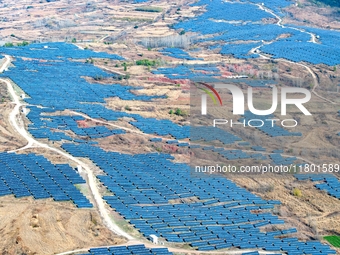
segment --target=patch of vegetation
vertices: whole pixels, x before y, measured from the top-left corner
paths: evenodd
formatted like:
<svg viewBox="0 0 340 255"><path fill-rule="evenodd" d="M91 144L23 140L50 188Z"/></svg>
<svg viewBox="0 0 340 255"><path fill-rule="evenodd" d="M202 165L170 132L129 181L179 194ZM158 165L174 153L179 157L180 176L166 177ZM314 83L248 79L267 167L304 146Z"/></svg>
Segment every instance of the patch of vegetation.
<svg viewBox="0 0 340 255"><path fill-rule="evenodd" d="M105 78L101 75L96 75L94 78L94 80L99 81L103 80Z"/></svg>
<svg viewBox="0 0 340 255"><path fill-rule="evenodd" d="M132 110L130 106L126 105L125 108L126 111L131 111Z"/></svg>
<svg viewBox="0 0 340 255"><path fill-rule="evenodd" d="M125 61L122 65L124 67L124 71L127 71L127 65Z"/></svg>
<svg viewBox="0 0 340 255"><path fill-rule="evenodd" d="M76 38L73 38L72 41L72 43L76 43L77 42Z"/></svg>
<svg viewBox="0 0 340 255"><path fill-rule="evenodd" d="M337 248L340 248L340 237L338 236L332 235L334 236L326 236L323 238L327 241L333 246Z"/></svg>
<svg viewBox="0 0 340 255"><path fill-rule="evenodd" d="M294 188L292 194L293 192L293 195L297 197L301 197L302 195L302 191L299 189L298 188Z"/></svg>
<svg viewBox="0 0 340 255"><path fill-rule="evenodd" d="M20 43L17 43L15 46L12 42L8 42L3 45L3 47L13 47L17 46L20 47L29 45L29 42L25 41L24 41Z"/></svg>
<svg viewBox="0 0 340 255"><path fill-rule="evenodd" d="M14 47L14 44L12 43L5 43L3 47Z"/></svg>
<svg viewBox="0 0 340 255"><path fill-rule="evenodd" d="M17 46L21 47L19 46L26 46L30 44L26 41L21 42L23 43L17 43Z"/></svg>
<svg viewBox="0 0 340 255"><path fill-rule="evenodd" d="M162 148L158 147L157 147L154 149L158 152L162 152Z"/></svg>
<svg viewBox="0 0 340 255"><path fill-rule="evenodd" d="M139 7L135 9L136 11L151 12L162 12L163 9L159 7L149 6L142 6L140 7Z"/></svg>
<svg viewBox="0 0 340 255"><path fill-rule="evenodd" d="M158 63L157 62L156 60L152 60L145 59L141 60L137 60L136 62L136 65L150 66L154 66Z"/></svg>
<svg viewBox="0 0 340 255"><path fill-rule="evenodd" d="M169 112L169 114L172 114L170 115L174 114L178 116L183 116L181 117L187 116L186 112L178 108L175 110L171 109Z"/></svg>
<svg viewBox="0 0 340 255"><path fill-rule="evenodd" d="M127 75L120 75L118 76L118 80L120 80L120 81L124 79L126 80L130 79L130 74L125 74Z"/></svg>
<svg viewBox="0 0 340 255"><path fill-rule="evenodd" d="M85 63L89 63L94 64L94 60L91 58L87 59L86 59Z"/></svg>

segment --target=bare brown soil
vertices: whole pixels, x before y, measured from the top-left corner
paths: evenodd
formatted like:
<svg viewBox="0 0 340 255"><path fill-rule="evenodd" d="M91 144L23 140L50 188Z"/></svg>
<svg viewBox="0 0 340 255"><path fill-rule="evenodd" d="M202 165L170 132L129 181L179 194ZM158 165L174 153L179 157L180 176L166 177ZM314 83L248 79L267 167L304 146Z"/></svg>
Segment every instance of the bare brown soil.
<svg viewBox="0 0 340 255"><path fill-rule="evenodd" d="M10 102L6 102L1 104L0 105L1 110L0 113L0 151L8 151L20 148L26 144L25 141L23 141L19 135L14 132L12 127L9 122L7 117L14 107Z"/></svg>
<svg viewBox="0 0 340 255"><path fill-rule="evenodd" d="M337 8L331 8L328 6L323 6L319 7L307 0L299 0L300 6L293 6L285 9L289 15L288 17L284 19L284 23L290 24L294 23L295 24L319 27L323 28L340 29L340 20L339 22L340 15Z"/></svg>
<svg viewBox="0 0 340 255"><path fill-rule="evenodd" d="M314 183L310 181L298 182L294 177L284 176L277 176L268 175L260 177L231 177L237 184L248 189L263 198L269 200L277 200L281 201L282 205L276 207L273 212L286 221L285 227L298 228L298 238L302 240L308 240L318 238L322 241L322 236L327 235L340 235L340 217L339 213L340 207L339 200L330 196L326 193L318 190L314 187ZM301 190L302 197L293 196L293 188Z"/></svg>
<svg viewBox="0 0 340 255"><path fill-rule="evenodd" d="M0 233L2 237L0 241L0 253L6 255L26 254L30 255L37 254L44 254L49 255L65 251L89 247L118 244L125 243L124 239L115 235L104 227L98 214L95 210L89 210L77 209L74 205L69 202L58 203L47 200L34 200L31 198L16 199L11 196L0 197Z"/></svg>

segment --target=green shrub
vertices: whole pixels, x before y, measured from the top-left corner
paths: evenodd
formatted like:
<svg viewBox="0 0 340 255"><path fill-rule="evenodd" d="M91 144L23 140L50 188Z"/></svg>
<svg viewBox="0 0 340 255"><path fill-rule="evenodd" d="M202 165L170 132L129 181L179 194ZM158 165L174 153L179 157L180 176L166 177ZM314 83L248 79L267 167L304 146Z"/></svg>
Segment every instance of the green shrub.
<svg viewBox="0 0 340 255"><path fill-rule="evenodd" d="M124 67L124 71L127 71L127 64L125 62L121 65Z"/></svg>
<svg viewBox="0 0 340 255"><path fill-rule="evenodd" d="M293 195L297 197L301 197L302 195L302 191L299 189L298 188L294 188L292 194L293 192Z"/></svg>
<svg viewBox="0 0 340 255"><path fill-rule="evenodd" d="M138 60L136 61L136 65L151 66L155 66L157 62L154 60L142 59L144 60Z"/></svg>
<svg viewBox="0 0 340 255"><path fill-rule="evenodd" d="M15 45L12 43L6 43L5 42L4 47L13 47Z"/></svg>
<svg viewBox="0 0 340 255"><path fill-rule="evenodd" d="M26 41L21 42L23 43L18 43L17 46L26 46L30 44Z"/></svg>
<svg viewBox="0 0 340 255"><path fill-rule="evenodd" d="M182 110L178 108L177 108L174 113L175 115L180 116L186 116L186 113Z"/></svg>

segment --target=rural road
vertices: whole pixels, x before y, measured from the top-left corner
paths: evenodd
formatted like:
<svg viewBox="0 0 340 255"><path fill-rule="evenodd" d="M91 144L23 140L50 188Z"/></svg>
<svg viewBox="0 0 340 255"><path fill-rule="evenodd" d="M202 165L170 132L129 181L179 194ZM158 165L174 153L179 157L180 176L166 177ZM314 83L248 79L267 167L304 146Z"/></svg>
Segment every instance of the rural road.
<svg viewBox="0 0 340 255"><path fill-rule="evenodd" d="M20 114L20 109L23 105L20 101L19 96L15 92L13 87L10 81L1 78L0 81L6 83L10 94L13 100L15 106L9 116L9 120L14 129L24 138L27 140L28 144L24 147L22 149L33 147L44 148L54 152L74 162L82 167L87 177L87 182L100 214L107 228L116 234L125 237L129 241L127 245L135 244L142 243L138 241L133 237L121 229L110 219L109 211L106 207L98 189L96 178L89 166L77 158L63 151L40 142L31 137L24 127L19 125L18 118ZM169 248L170 251L178 253L191 254L224 254L237 255L245 252L255 251L253 250L243 250L219 252L203 252L195 250L191 250L176 248ZM61 253L58 255L65 255L72 254L76 252L81 252L89 250L87 248L78 250ZM6 56L6 61L0 69L1 71L5 70L10 63L10 57ZM98 122L98 120L92 119L85 115L74 112L73 113ZM102 121L99 122L117 127L122 128L113 124ZM149 243L143 243L148 247L160 247L158 246L154 246ZM260 254L269 254L269 252L260 251ZM135 130L128 130L135 133ZM147 135L141 132L139 134Z"/></svg>
<svg viewBox="0 0 340 255"><path fill-rule="evenodd" d="M40 142L31 137L29 133L25 130L24 126L19 126L18 121L18 117L20 114L20 108L22 105L19 99L19 97L15 92L12 85L9 81L4 79L0 79L1 82L7 83L8 91L13 99L15 106L9 116L9 121L14 129L23 137L28 141L28 144L22 149L31 147L31 146L43 148L47 149L56 153L76 163L81 166L86 171L84 171L87 176L88 182L89 187L104 223L107 227L110 230L116 234L124 237L130 240L136 239L122 230L114 223L110 217L108 208L107 209L98 189L96 177L91 170L85 163L73 156L64 152L63 151ZM4 65L0 70L5 70ZM4 64L8 65L7 60Z"/></svg>
<svg viewBox="0 0 340 255"><path fill-rule="evenodd" d="M274 11L265 6L261 4L253 4L259 7L260 9L269 13L275 17L278 20L276 24L281 27L283 28L287 28L299 31L303 33L310 34L311 38L310 42L314 43L318 43L316 41L316 35L312 33L305 31L302 29L297 28L283 25L281 17L277 15ZM299 65L303 67L312 75L313 79L314 85L311 92L316 96L323 100L328 102L332 104L336 104L336 103L318 94L315 90L319 85L319 83L316 75L309 66L306 65L301 63L297 63L289 60L283 59L277 59L277 61L281 61L290 63L295 65ZM255 53L259 54L262 58L266 59L270 59L270 58L256 51L260 51L261 47L265 45L266 44L270 44L278 40L276 38L275 40L268 42L263 42L263 44L254 48L250 50L250 53L254 54Z"/></svg>

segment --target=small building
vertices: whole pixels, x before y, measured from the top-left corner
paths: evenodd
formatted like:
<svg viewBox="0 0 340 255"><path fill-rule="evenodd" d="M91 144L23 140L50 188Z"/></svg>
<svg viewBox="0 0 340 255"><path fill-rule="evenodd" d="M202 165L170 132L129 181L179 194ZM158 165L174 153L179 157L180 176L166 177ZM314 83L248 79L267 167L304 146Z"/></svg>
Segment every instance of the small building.
<svg viewBox="0 0 340 255"><path fill-rule="evenodd" d="M152 240L153 244L158 244L158 237L155 235L154 234L150 235L150 236Z"/></svg>

